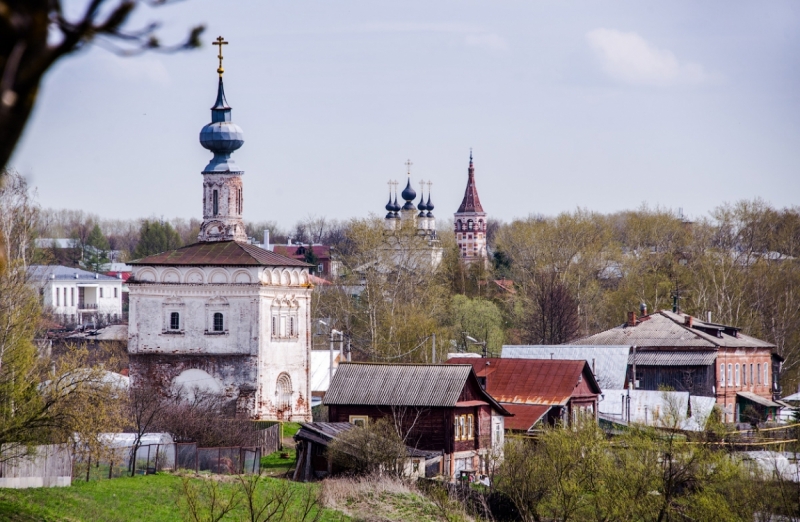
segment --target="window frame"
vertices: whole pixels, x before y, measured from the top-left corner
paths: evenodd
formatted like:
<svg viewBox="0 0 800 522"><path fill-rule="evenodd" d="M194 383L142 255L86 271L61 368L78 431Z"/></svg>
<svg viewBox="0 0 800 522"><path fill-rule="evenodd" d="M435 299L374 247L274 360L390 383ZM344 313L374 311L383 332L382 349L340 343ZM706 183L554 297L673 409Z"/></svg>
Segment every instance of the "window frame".
<svg viewBox="0 0 800 522"><path fill-rule="evenodd" d="M215 333L221 333L225 332L225 327L224 329L225 323L224 316L223 312L219 311L214 311L216 312L212 312L212 331ZM218 318L219 320L219 328L218 325Z"/></svg>
<svg viewBox="0 0 800 522"><path fill-rule="evenodd" d="M721 362L720 367L720 387L722 388L726 387L725 368L725 364Z"/></svg>
<svg viewBox="0 0 800 522"><path fill-rule="evenodd" d="M467 414L466 417L467 429L466 440L474 440L474 414Z"/></svg>
<svg viewBox="0 0 800 522"><path fill-rule="evenodd" d="M734 376L735 386L740 386L740 364L736 363L734 367Z"/></svg>
<svg viewBox="0 0 800 522"><path fill-rule="evenodd" d="M360 426L363 428L367 426L369 421L369 416L365 415L350 415L348 422L355 426L359 426L358 421L362 423Z"/></svg>
<svg viewBox="0 0 800 522"><path fill-rule="evenodd" d="M180 318L180 313L176 311L170 311L169 314L170 314L169 325L169 330L174 331L180 331L180 327L181 323Z"/></svg>

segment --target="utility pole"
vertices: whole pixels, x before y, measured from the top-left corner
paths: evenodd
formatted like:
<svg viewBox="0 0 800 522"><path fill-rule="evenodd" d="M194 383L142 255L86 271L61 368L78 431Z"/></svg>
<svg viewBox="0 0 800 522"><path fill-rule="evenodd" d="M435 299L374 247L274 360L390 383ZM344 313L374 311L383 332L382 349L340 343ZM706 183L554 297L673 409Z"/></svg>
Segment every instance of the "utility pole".
<svg viewBox="0 0 800 522"><path fill-rule="evenodd" d="M434 332L432 335L432 363L435 364L436 362L436 335Z"/></svg>

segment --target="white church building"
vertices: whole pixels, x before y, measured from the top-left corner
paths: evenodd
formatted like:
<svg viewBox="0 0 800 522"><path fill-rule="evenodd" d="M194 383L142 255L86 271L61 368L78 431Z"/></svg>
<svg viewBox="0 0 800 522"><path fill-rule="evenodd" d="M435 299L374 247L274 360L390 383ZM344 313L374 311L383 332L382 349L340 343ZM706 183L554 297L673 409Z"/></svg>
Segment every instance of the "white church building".
<svg viewBox="0 0 800 522"><path fill-rule="evenodd" d="M200 143L215 155L203 171L203 221L197 243L130 262L134 271L129 281L129 349L131 385L151 384L163 390L201 388L223 393L235 402L238 414L254 419L311 421L311 395L309 381L311 335L310 324L311 285L308 264L247 243L242 217L244 202L242 180L244 172L231 160L231 153L244 144L242 129L231 121L231 110L224 95L220 55L218 91L215 105L211 109L212 121L201 130Z"/></svg>

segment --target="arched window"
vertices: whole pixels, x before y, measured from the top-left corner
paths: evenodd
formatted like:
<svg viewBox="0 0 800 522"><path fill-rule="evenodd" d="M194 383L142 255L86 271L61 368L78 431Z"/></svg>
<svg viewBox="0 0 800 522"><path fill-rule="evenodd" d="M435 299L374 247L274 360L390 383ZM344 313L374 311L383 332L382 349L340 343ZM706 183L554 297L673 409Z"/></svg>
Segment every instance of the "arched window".
<svg viewBox="0 0 800 522"><path fill-rule="evenodd" d="M738 363L736 364L735 365L735 385L738 386L740 385L740 377L739 373L740 369L740 365Z"/></svg>
<svg viewBox="0 0 800 522"><path fill-rule="evenodd" d="M276 403L279 410L291 409L292 393L291 379L287 374L283 373L278 377L276 385L276 391L277 399Z"/></svg>
<svg viewBox="0 0 800 522"><path fill-rule="evenodd" d="M473 228L474 222L472 220L468 220L467 225L468 223L468 230L473 230Z"/></svg>
<svg viewBox="0 0 800 522"><path fill-rule="evenodd" d="M720 364L720 385L721 387L725 387L725 366L724 364Z"/></svg>
<svg viewBox="0 0 800 522"><path fill-rule="evenodd" d="M224 331L223 314L219 312L215 312L213 316L213 331L220 332Z"/></svg>
<svg viewBox="0 0 800 522"><path fill-rule="evenodd" d="M215 189L212 194L212 215L217 217L218 213L218 205L219 201L218 200L218 191Z"/></svg>
<svg viewBox="0 0 800 522"><path fill-rule="evenodd" d="M178 312L172 312L170 315L170 329L173 330L179 330L180 328L180 316Z"/></svg>
<svg viewBox="0 0 800 522"><path fill-rule="evenodd" d="M733 386L732 363L731 365L730 362L727 366L727 381L729 386Z"/></svg>

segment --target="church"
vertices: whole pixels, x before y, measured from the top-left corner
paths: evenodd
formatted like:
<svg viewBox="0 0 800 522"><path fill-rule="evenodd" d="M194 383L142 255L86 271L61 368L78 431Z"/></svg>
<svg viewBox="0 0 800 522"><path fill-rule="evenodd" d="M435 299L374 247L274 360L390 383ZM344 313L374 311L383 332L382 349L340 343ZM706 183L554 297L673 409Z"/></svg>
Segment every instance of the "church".
<svg viewBox="0 0 800 522"><path fill-rule="evenodd" d="M307 263L280 255L248 243L242 218L244 204L243 171L230 156L244 144L242 129L231 121L231 109L226 100L223 84L222 45L227 44L219 37L216 45L220 46L217 97L211 112L211 122L200 131L200 144L214 155L202 171L203 219L197 243L130 262L134 271L129 281L129 337L130 377L133 386L150 385L165 392L181 390L189 395L200 389L223 394L234 404L238 415L252 419L311 421L309 374L311 335L310 302L312 287Z"/></svg>

